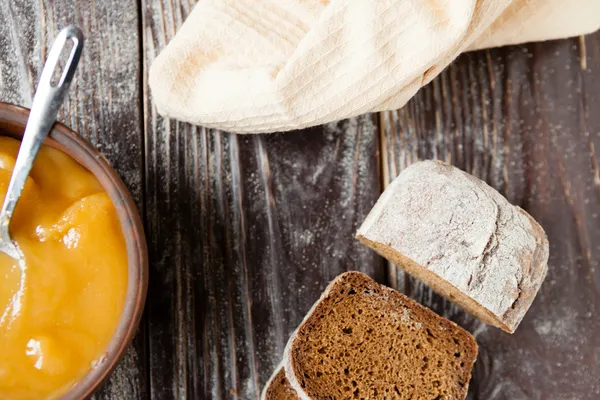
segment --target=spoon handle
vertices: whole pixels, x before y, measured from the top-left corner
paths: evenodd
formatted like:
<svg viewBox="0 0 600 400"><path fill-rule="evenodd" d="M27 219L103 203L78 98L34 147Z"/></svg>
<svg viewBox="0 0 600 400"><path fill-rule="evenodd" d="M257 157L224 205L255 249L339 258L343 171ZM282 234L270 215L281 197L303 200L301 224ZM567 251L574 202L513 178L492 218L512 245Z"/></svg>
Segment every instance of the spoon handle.
<svg viewBox="0 0 600 400"><path fill-rule="evenodd" d="M59 33L52 47L42 72L34 98L31 110L3 206L0 214L2 218L0 225L6 228L11 218L35 159L43 143L55 121L60 107L73 77L83 49L83 34L76 26L68 26ZM73 41L73 45L60 77L57 82L52 82L59 59L69 40Z"/></svg>

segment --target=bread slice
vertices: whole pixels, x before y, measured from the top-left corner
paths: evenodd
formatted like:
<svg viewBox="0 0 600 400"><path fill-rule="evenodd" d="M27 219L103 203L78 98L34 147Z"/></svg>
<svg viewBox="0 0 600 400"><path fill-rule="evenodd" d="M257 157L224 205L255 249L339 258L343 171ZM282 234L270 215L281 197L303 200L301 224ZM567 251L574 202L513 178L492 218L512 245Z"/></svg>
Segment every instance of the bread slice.
<svg viewBox="0 0 600 400"><path fill-rule="evenodd" d="M449 298L483 321L511 333L515 331L534 299L546 275L549 246L546 235L541 227L530 215L520 208L512 205L500 194L484 182L452 166L441 162L424 161L413 164L403 171L384 192L356 234L359 240L430 286L437 292Z"/></svg>
<svg viewBox="0 0 600 400"><path fill-rule="evenodd" d="M299 398L296 392L292 387L286 377L284 367L279 365L265 386L261 396L261 400L298 400Z"/></svg>
<svg viewBox="0 0 600 400"><path fill-rule="evenodd" d="M332 282L288 342L284 356L284 365L287 378L301 399L465 399L473 365L477 355L477 346L473 337L460 327L394 290L380 285L364 274L357 272L351 272L340 275Z"/></svg>

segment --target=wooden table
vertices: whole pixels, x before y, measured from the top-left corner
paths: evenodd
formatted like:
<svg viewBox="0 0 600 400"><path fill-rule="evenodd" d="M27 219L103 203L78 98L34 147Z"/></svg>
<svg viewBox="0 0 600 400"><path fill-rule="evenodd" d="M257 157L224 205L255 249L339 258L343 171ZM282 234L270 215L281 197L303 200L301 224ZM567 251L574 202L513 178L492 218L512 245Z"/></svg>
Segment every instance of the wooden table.
<svg viewBox="0 0 600 400"><path fill-rule="evenodd" d="M196 127L159 117L147 85L149 66L191 11L194 1L172 0L0 0L0 101L29 106L48 48L61 26L75 22L87 35L86 47L68 102L59 118L104 151L130 188L145 222L151 262L150 283L145 315L132 349L95 399L258 399L260 390L280 358L287 338L329 281L343 270L358 269L404 292L474 332L481 349L470 388L470 399L600 399L600 35L465 54L401 110L368 115L288 134L243 136ZM353 235L385 185L412 161L440 157L482 178L533 215L544 226L551 243L549 274L528 316L513 336L478 322L392 266L353 239Z"/></svg>

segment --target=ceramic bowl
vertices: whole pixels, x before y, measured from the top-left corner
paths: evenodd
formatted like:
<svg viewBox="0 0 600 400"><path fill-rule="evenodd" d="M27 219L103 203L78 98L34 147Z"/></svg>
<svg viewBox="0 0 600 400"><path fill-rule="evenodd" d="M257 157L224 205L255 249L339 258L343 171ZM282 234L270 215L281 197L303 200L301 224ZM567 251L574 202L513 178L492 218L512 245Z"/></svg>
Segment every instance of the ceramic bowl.
<svg viewBox="0 0 600 400"><path fill-rule="evenodd" d="M139 214L129 192L117 173L103 155L84 139L62 124L56 122L45 144L66 153L95 175L112 200L119 218L126 241L128 256L128 284L124 309L114 335L99 364L93 369L65 395L60 400L84 399L91 395L111 373L132 341L142 316L148 283L148 258L145 237ZM28 109L0 102L0 135L21 139L29 113Z"/></svg>

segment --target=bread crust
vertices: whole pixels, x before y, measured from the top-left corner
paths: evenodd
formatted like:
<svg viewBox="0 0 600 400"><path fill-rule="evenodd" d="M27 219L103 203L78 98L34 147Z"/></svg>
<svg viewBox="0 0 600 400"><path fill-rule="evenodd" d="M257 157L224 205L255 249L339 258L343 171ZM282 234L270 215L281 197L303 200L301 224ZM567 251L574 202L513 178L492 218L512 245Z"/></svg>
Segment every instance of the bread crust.
<svg viewBox="0 0 600 400"><path fill-rule="evenodd" d="M509 203L502 195L482 181L448 164L437 161L420 161L405 169L384 192L359 229L356 238L429 285L440 294L448 297L479 318L510 333L514 332L532 303L546 275L549 246L546 235L542 228L527 212Z"/></svg>

